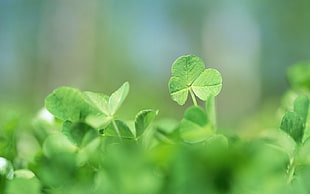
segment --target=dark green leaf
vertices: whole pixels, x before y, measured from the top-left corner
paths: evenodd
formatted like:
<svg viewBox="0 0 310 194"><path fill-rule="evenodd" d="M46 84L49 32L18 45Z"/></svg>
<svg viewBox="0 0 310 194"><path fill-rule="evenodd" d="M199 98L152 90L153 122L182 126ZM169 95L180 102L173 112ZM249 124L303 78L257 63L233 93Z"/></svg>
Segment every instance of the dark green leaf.
<svg viewBox="0 0 310 194"><path fill-rule="evenodd" d="M282 119L282 121L280 127L280 128L291 136L297 143L301 143L303 137L304 131L305 126L302 118L298 113L294 112L287 112Z"/></svg>

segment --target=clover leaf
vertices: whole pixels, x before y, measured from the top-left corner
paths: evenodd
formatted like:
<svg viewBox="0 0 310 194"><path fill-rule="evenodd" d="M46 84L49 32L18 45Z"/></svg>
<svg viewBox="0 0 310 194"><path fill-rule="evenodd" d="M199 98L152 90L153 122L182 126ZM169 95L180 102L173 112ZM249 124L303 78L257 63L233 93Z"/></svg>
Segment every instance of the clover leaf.
<svg viewBox="0 0 310 194"><path fill-rule="evenodd" d="M96 93L92 92L83 92L83 95L87 103L88 103L102 113L108 116L112 116L115 114L122 104L127 96L129 91L129 84L130 83L126 82L124 84L109 97L103 94Z"/></svg>
<svg viewBox="0 0 310 194"><path fill-rule="evenodd" d="M181 105L185 104L188 97L189 92L191 96L195 105L197 105L196 98L195 100L195 95L200 99L204 101L208 100L209 97L218 95L221 90L222 86L222 79L221 75L217 70L213 69L205 69L205 65L203 61L199 57L191 55L186 55L188 56L183 56L179 58L173 63L172 68L172 76L169 81L169 91L172 98L176 102Z"/></svg>
<svg viewBox="0 0 310 194"><path fill-rule="evenodd" d="M66 87L60 87L55 90L49 95L46 97L45 101L45 105L48 111L58 118L64 120L77 121L82 120L89 114L96 112L93 108L88 105L83 98L82 93L78 90L74 88Z"/></svg>

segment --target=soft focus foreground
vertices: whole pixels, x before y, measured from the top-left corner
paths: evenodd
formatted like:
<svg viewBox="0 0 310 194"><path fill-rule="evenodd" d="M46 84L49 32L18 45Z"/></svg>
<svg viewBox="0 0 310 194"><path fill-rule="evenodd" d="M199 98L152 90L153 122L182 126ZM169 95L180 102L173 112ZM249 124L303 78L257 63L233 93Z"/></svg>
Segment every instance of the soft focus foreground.
<svg viewBox="0 0 310 194"><path fill-rule="evenodd" d="M157 120L158 111L148 109L140 111L135 115L130 115L131 120L125 120L117 116L117 111L121 108L130 90L128 81L110 95L95 92L83 91L68 87L59 87L46 97L45 102L46 109L42 110L36 118L32 119L32 131L23 131L23 123L29 123L17 115L5 113L6 117L1 119L0 180L1 193L16 194L28 192L33 194L46 193L56 194L63 193L133 193L215 193L268 193L273 194L310 193L307 181L310 175L309 130L310 64L297 64L290 69L288 75L292 87L284 97L279 111L283 116L278 128L262 130L260 134L250 139L242 139L236 134L228 134L224 131L218 130L215 112L215 98L222 89L222 75L215 69L205 68L203 61L195 56L188 55L179 58L172 64L172 76L169 82L169 89L172 99L179 104L184 104L188 97L192 99L194 105L187 108L180 122L167 118ZM206 102L204 107L198 106L196 98Z"/></svg>

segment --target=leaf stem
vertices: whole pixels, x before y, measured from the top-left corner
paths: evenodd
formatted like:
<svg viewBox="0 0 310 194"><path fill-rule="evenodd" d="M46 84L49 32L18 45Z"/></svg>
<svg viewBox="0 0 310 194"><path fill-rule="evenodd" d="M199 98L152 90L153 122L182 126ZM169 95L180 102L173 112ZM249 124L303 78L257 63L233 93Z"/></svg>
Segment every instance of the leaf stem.
<svg viewBox="0 0 310 194"><path fill-rule="evenodd" d="M191 87L189 91L194 105L197 106L198 106L198 105L195 95L192 90L192 89Z"/></svg>
<svg viewBox="0 0 310 194"><path fill-rule="evenodd" d="M120 139L121 139L121 135L117 125L116 124L115 120L113 119L112 118L112 123L117 134Z"/></svg>

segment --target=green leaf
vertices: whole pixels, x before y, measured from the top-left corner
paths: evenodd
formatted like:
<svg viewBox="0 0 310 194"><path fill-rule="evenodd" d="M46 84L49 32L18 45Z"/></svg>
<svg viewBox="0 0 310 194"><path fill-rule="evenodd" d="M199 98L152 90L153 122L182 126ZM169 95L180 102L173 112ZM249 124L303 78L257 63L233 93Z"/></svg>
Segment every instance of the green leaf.
<svg viewBox="0 0 310 194"><path fill-rule="evenodd" d="M95 108L102 113L106 115L109 115L111 111L110 110L108 103L108 101L109 97L103 94L96 93L86 91L88 92L83 92L83 96L84 96L86 102L93 106Z"/></svg>
<svg viewBox="0 0 310 194"><path fill-rule="evenodd" d="M280 128L291 136L297 143L301 143L303 137L305 125L304 124L303 119L298 113L294 112L287 112L282 119L281 123Z"/></svg>
<svg viewBox="0 0 310 194"><path fill-rule="evenodd" d="M171 95L171 98L179 104L181 105L185 104L186 100L187 100L188 94L189 89L186 83L186 80L182 79L178 77L172 77L169 81L169 91Z"/></svg>
<svg viewBox="0 0 310 194"><path fill-rule="evenodd" d="M186 55L188 56L184 56L180 57L173 63L172 68L172 76L174 77L178 77L184 80L187 86L191 85L196 78L204 71L205 67L204 63L203 62L199 57L191 55Z"/></svg>
<svg viewBox="0 0 310 194"><path fill-rule="evenodd" d="M129 91L129 83L127 82L125 82L121 87L110 96L109 101L110 115L114 115L119 108L120 107L127 96Z"/></svg>
<svg viewBox="0 0 310 194"><path fill-rule="evenodd" d="M194 106L187 109L184 115L184 119L181 122L179 127L181 139L182 138L185 142L190 143L198 143L203 141L210 137L214 134L211 127L208 123L208 119L206 114L200 107Z"/></svg>
<svg viewBox="0 0 310 194"><path fill-rule="evenodd" d="M195 80L192 86L192 88L195 94L196 95L202 100L206 101L211 96L217 96L220 91L221 91L222 85L222 79L221 75L217 70L213 69L206 69L205 71L201 73L199 77Z"/></svg>
<svg viewBox="0 0 310 194"><path fill-rule="evenodd" d="M80 91L76 89L68 87L60 87L55 90L49 95L46 97L45 101L45 105L48 111L54 115L56 117L62 120L78 121L78 120L82 119L88 115L89 113L93 111L85 101Z"/></svg>
<svg viewBox="0 0 310 194"><path fill-rule="evenodd" d="M220 91L222 87L222 78L220 73L214 69L205 69L205 66L203 62L199 57L191 55L183 56L179 58L173 63L172 68L172 76L169 81L168 85L170 94L172 98L176 102L181 105L185 104L188 97L188 92L192 92L202 100L206 101L210 96L216 96ZM195 104L196 104L195 98L193 99ZM194 98L194 95L191 96Z"/></svg>
<svg viewBox="0 0 310 194"><path fill-rule="evenodd" d="M117 131L119 131L121 137L126 138L134 138L134 136L132 132L125 122L124 122L120 120L114 120L103 130L103 134L106 136L113 136L118 137Z"/></svg>
<svg viewBox="0 0 310 194"><path fill-rule="evenodd" d="M110 116L114 115L119 108L120 107L127 96L129 91L129 84L130 83L126 82L124 84L109 97L103 94L96 93L92 92L83 92L84 97L87 103L88 103L102 113L108 116Z"/></svg>
<svg viewBox="0 0 310 194"><path fill-rule="evenodd" d="M301 117L303 120L304 124L306 124L307 117L308 113L309 105L309 100L307 96L298 96L294 102L294 112L298 113Z"/></svg>
<svg viewBox="0 0 310 194"><path fill-rule="evenodd" d="M150 110L142 110L144 111L140 111L136 116L135 121L136 137L138 137L142 135L143 133L155 118L158 113L158 111Z"/></svg>

